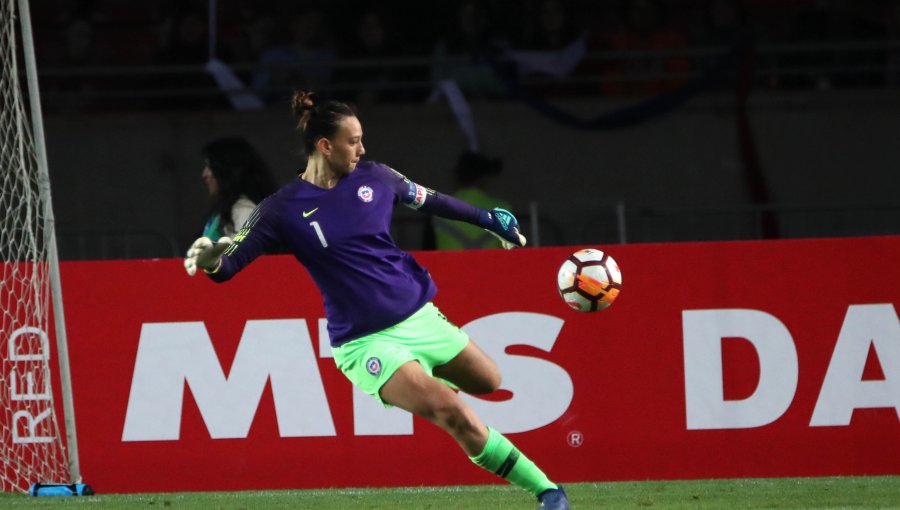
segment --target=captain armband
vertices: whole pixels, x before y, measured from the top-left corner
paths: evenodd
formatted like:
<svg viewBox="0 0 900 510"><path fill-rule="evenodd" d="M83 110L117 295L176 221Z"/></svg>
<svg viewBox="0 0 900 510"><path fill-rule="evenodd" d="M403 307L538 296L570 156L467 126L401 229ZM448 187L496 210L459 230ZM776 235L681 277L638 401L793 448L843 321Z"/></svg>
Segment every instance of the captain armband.
<svg viewBox="0 0 900 510"><path fill-rule="evenodd" d="M402 204L412 209L418 210L424 205L428 197L435 194L434 190L429 189L414 182L404 175L391 167L385 165L394 175L397 179L402 181L406 186L406 193L401 192L400 201Z"/></svg>
<svg viewBox="0 0 900 510"><path fill-rule="evenodd" d="M407 179L409 187L405 198L402 203L408 207L414 209L420 209L425 203L428 196L434 193L433 191Z"/></svg>

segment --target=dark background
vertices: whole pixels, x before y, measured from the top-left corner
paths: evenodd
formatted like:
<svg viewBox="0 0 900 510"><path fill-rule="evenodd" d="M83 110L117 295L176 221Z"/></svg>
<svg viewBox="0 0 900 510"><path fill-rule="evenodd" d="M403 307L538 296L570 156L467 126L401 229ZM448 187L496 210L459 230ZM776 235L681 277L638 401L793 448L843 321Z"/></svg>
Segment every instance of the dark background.
<svg viewBox="0 0 900 510"><path fill-rule="evenodd" d="M60 252L63 259L179 256L201 229L209 202L201 179L203 143L224 134L245 136L261 149L280 183L293 178L304 162L287 99L294 88L314 89L324 96L358 103L369 157L387 163L416 180L444 192L454 191L453 163L470 143L445 97L434 94L438 80L454 79L471 108L479 149L504 161L504 172L491 190L511 202L533 242L543 245L896 234L900 229L900 180L895 176L900 156L895 134L900 131L900 4L891 1L737 0L648 1L314 2L222 0L216 3L215 56L229 66L261 103L259 108L238 111L204 67L210 56L209 1L33 0L31 5ZM511 54L560 55L579 46L584 52L574 68L561 76L525 71ZM398 209L394 235L404 248L422 249L426 217ZM463 28L480 19L474 33Z"/></svg>

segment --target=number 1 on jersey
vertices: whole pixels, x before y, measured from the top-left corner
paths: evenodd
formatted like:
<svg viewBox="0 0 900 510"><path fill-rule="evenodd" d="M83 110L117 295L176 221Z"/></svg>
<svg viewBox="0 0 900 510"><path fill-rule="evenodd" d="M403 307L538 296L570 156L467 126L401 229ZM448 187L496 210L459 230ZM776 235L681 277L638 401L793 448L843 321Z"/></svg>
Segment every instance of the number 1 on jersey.
<svg viewBox="0 0 900 510"><path fill-rule="evenodd" d="M322 230L319 223L317 221L313 221L309 223L314 229L323 247L327 248L328 244L325 238Z"/></svg>

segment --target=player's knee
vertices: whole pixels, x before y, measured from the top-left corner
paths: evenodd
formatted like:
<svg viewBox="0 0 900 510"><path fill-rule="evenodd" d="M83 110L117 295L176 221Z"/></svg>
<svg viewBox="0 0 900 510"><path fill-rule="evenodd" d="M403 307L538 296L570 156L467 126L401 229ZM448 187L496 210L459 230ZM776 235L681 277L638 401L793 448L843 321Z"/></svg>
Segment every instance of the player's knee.
<svg viewBox="0 0 900 510"><path fill-rule="evenodd" d="M471 388L467 388L467 393L478 394L488 394L498 390L500 388L501 380L500 372L495 370L486 374L482 377L475 381Z"/></svg>
<svg viewBox="0 0 900 510"><path fill-rule="evenodd" d="M499 389L502 381L501 372L492 359L488 368L482 372L482 385L478 394L484 394L491 393Z"/></svg>

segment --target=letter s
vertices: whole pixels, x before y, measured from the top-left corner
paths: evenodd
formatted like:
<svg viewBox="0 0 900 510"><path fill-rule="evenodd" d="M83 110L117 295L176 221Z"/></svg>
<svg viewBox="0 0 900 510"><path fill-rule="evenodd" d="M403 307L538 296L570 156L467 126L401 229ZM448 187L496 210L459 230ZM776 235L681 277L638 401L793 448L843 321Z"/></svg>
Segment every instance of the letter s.
<svg viewBox="0 0 900 510"><path fill-rule="evenodd" d="M499 402L486 401L470 395L462 396L483 420L501 433L516 433L536 429L551 423L564 414L569 407L574 395L574 388L571 377L563 368L549 361L523 355L510 355L505 352L506 347L513 345L528 345L550 352L565 321L556 317L544 314L521 312L506 312L487 316L470 322L462 328L497 363L503 376L502 388L513 393L512 399Z"/></svg>

